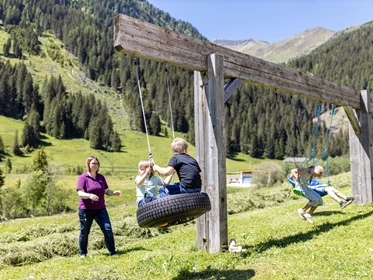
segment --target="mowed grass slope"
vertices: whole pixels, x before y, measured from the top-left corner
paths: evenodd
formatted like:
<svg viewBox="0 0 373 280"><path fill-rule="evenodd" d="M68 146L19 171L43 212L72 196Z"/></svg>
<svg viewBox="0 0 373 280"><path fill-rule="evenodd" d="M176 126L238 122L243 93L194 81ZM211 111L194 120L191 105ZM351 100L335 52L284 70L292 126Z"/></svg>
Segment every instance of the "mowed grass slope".
<svg viewBox="0 0 373 280"><path fill-rule="evenodd" d="M102 173L109 172L113 174L137 175L137 165L140 160L148 158L148 142L145 134L132 131L127 131L120 135L122 142L122 147L121 152L109 152L90 149L88 140L82 139L60 140L42 133L42 146L44 146L50 163L58 166L63 169L80 166L84 167L86 158L90 155L95 155L100 159ZM0 115L0 136L2 137L13 166L13 173L17 169L21 168L25 165L29 166L32 162L35 152L18 157L13 155L11 150L14 140L16 130L18 130L19 143L22 135L23 124L22 121L11 119ZM166 165L173 154L170 145L172 141L171 137L163 137L149 136L150 146L154 161L158 164L162 166ZM227 159L227 171L237 171L249 168L254 168L265 160L254 159L247 155L242 154L238 154L234 160ZM189 143L188 153L195 158L195 147ZM177 137L184 137L183 135L176 133ZM0 168L4 163L2 161Z"/></svg>
<svg viewBox="0 0 373 280"><path fill-rule="evenodd" d="M172 227L167 231L144 231L136 227L135 208L133 204L128 204L119 197L113 198L115 206L108 207L113 225L119 257L114 258L108 256L101 233L95 224L90 237L88 258L80 259L77 251L78 223L77 214L67 214L50 217L14 221L3 223L0 232L1 267L0 279L252 279L372 279L373 243L371 236L371 225L373 221L373 210L371 205L360 206L352 205L342 210L331 198L325 197L325 205L319 208L314 215L315 226L298 218L297 209L307 202L302 198L288 200L277 206L263 208L228 216L228 238L235 238L238 244L248 250L243 253L231 253L224 251L212 254L197 250L195 246L196 224L183 225ZM29 249L22 255L32 257L32 250L37 254L49 247L54 250L49 257L30 259L24 258L25 264L11 265L4 262L13 256L23 257L18 251L22 248ZM263 190L263 196L280 191L280 186ZM236 189L235 192L241 192L244 197L251 189ZM346 186L340 190L349 195L351 190ZM72 247L72 251L68 251L63 245ZM44 233L49 229L53 232L48 234Z"/></svg>

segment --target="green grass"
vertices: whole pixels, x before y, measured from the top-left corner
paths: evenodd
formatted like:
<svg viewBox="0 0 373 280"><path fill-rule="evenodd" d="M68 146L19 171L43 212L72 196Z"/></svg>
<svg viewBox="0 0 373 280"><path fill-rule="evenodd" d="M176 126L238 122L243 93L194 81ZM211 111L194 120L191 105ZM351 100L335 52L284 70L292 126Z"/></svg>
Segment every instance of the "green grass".
<svg viewBox="0 0 373 280"><path fill-rule="evenodd" d="M29 56L25 52L23 61L32 75L35 82L42 86L45 77L61 75L66 87L69 92L76 92L81 91L85 94L95 93L96 98L106 102L116 130L121 136L123 147L121 153L111 153L89 149L89 142L83 139L65 140L58 140L45 134L43 140L49 160L62 168L82 166L86 157L93 154L99 157L103 171L128 174L132 175L140 159L148 158L148 147L144 133L137 133L129 130L128 114L119 94L107 87L101 85L87 78L79 66L78 59L65 50L62 42L54 38L52 34L45 32L43 37L39 37L41 45L41 52L45 54L44 59L39 56ZM165 166L172 155L170 147L171 138L150 137L150 143L155 162ZM21 139L23 126L22 122L0 116L0 135L3 139L10 155L10 151L16 128ZM227 172L253 168L264 161L243 154L238 154L234 160L226 160ZM32 161L33 154L25 154L22 158L11 156L14 171L30 165ZM58 50L63 58L63 64L52 60L48 53L50 49ZM0 25L0 46L6 41L9 36ZM13 64L22 62L18 59L3 57L0 49L0 60L8 60ZM188 152L195 157L195 148L191 145ZM176 134L177 136L185 138L183 134Z"/></svg>
<svg viewBox="0 0 373 280"><path fill-rule="evenodd" d="M119 94L109 87L103 86L96 82L86 77L79 65L77 58L65 50L62 42L58 40L50 33L46 32L39 39L41 46L41 53L45 53L45 57L37 56L33 56L29 57L28 53L23 53L23 60L15 58L10 58L4 57L0 48L0 60L6 61L10 61L11 64L24 63L33 77L34 83L37 83L41 87L45 78L53 75L56 77L60 75L68 92L76 92L80 91L84 94L94 94L96 99L106 103L114 123L114 126L118 133L122 133L129 128L128 112L126 112ZM48 49L57 49L64 60L60 63L53 60L48 54ZM0 25L0 46L4 45L9 36Z"/></svg>
<svg viewBox="0 0 373 280"><path fill-rule="evenodd" d="M50 163L55 165L62 169L71 168L85 165L85 159L90 155L95 155L99 158L101 165L101 172L106 173L119 174L133 176L137 174L137 165L140 160L148 158L148 146L145 134L132 131L127 131L120 135L122 142L122 147L121 152L108 152L96 150L89 148L89 141L82 139L60 140L42 133L42 141ZM24 123L20 121L0 116L0 134L3 139L8 155L12 161L13 169L12 174L17 169L21 169L24 165L29 166L32 162L35 152L29 154L25 154L21 157L13 156L11 150L14 140L15 132L17 129L20 140ZM172 138L150 136L149 139L154 161L161 166L167 165L168 161L172 156L171 146ZM242 154L238 154L234 160L227 159L227 171L236 171L255 167L264 161L259 159L254 159L247 155ZM195 147L190 144L188 150L189 154L195 157ZM183 137L183 135L176 133L176 136ZM0 162L0 167L5 163Z"/></svg>
<svg viewBox="0 0 373 280"><path fill-rule="evenodd" d="M76 213L69 213L48 217L41 217L3 222L0 228L0 279L250 279L373 279L371 225L373 221L371 205L350 206L341 212L338 205L329 198L325 199L325 206L319 208L314 217L315 227L299 219L296 210L305 204L305 200L291 195L289 185L263 189L246 189L242 188L228 189L228 211L236 214L228 216L228 238L235 238L238 244L248 250L244 253L220 252L212 255L195 248L195 224L183 225L164 230L138 228L136 224L135 190L133 180L139 160L149 157L145 134L127 131L128 123L124 109L117 94L87 79L78 67L76 59L64 51L60 42L47 36L40 39L43 51L56 44L65 58L63 67L49 58L43 60L38 57L28 58L25 53L25 62L37 82L41 83L47 74L61 75L71 91L81 90L85 93L95 92L98 99L106 100L122 140L123 147L120 153L111 153L89 149L89 141L81 139L60 140L44 135L43 142L50 163L62 169L69 167L83 166L87 156L93 154L99 157L102 171L106 176L111 189L120 189L124 196L107 198L107 203L114 230L117 248L120 254L118 258L108 258L102 235L96 224L92 229L89 246L89 257L83 260L78 257L77 242L79 224ZM10 151L16 128L21 136L23 126L22 122L0 116L0 132L15 170L31 164L34 153L18 157L12 156ZM171 138L149 137L156 164L166 165L172 155L170 147ZM227 172L254 168L264 162L239 153L234 160L227 160ZM75 195L76 176L62 176L58 183ZM336 178L335 186L341 188L343 193L350 194L348 173ZM18 180L24 181L27 175L11 173L5 177L5 186L14 186ZM0 46L4 43L8 35L0 28ZM189 154L195 156L195 148L190 145ZM78 198L74 196L72 204L76 206ZM10 59L11 63L19 63L18 59Z"/></svg>
<svg viewBox="0 0 373 280"><path fill-rule="evenodd" d="M136 209L134 203L124 198L107 198L112 201L109 211L113 225L119 257L115 258L107 256L102 234L95 224L92 229L89 246L89 256L85 259L80 259L77 251L78 221L76 213L6 222L0 227L0 279L251 279L372 279L373 242L371 236L371 225L373 221L373 210L371 205L360 206L352 205L342 211L337 204L329 198L325 198L325 205L319 208L314 215L315 226L299 219L297 209L305 204L305 199L289 195L288 199L275 206L256 209L228 216L228 238L235 238L238 244L248 250L243 253L231 253L223 251L215 254L210 254L196 249L195 244L196 229L194 224L176 226L162 232L156 229L149 231L136 227L135 213ZM264 201L266 196L277 195L284 190L282 186L258 190L246 189L228 189L228 194L236 193L242 204L247 203L246 199L241 199L248 194L255 196L261 193ZM348 196L351 191L348 186L340 189ZM348 178L347 173L337 179ZM9 260L13 261L15 265L7 264Z"/></svg>

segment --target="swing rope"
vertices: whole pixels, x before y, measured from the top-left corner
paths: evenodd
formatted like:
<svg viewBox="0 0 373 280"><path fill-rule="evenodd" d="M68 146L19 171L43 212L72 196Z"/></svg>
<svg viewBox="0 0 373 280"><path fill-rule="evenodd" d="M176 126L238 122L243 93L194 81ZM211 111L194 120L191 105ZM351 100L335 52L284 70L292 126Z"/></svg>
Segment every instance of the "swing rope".
<svg viewBox="0 0 373 280"><path fill-rule="evenodd" d="M314 166L316 165L318 161L315 164L314 154L315 156L315 149L317 137L318 130L319 126L319 122L321 113L321 102L319 106L318 105L317 115L316 126L315 124L314 135L311 150L311 152L306 156L304 161L298 166L301 167L302 167L304 163L308 162L308 160L311 156L312 161L312 165ZM300 129L298 124L298 128L300 131ZM305 150L304 151L305 153Z"/></svg>
<svg viewBox="0 0 373 280"><path fill-rule="evenodd" d="M329 166L328 162L329 160L329 156L328 149L330 137L331 136L332 122L335 111L335 106L332 107L330 123L327 133L326 147L324 151L319 160L320 160L323 155L325 155L325 172L328 177L328 186L330 186L330 181Z"/></svg>
<svg viewBox="0 0 373 280"><path fill-rule="evenodd" d="M318 107L317 115L317 119L314 133L314 138L312 146L311 154L312 158L312 165L316 165L314 160L314 156L316 143L317 133L318 133L319 121L321 113L321 103Z"/></svg>
<svg viewBox="0 0 373 280"><path fill-rule="evenodd" d="M145 113L143 102L142 92L141 89L139 76L138 69L138 64L135 60L136 70L136 74L138 86L140 98L142 111L144 122L145 130L147 139L148 149L149 154L148 154L150 159L152 160L152 154L150 146L150 142L148 132Z"/></svg>
<svg viewBox="0 0 373 280"><path fill-rule="evenodd" d="M168 93L169 104L170 112L170 119L171 123L172 135L173 139L175 138L174 131L173 119L172 108L171 102L170 89L168 76L168 72L167 68L165 69L166 73L166 81Z"/></svg>
<svg viewBox="0 0 373 280"><path fill-rule="evenodd" d="M314 154L317 135L319 123L319 121L321 113L321 103L318 108L316 126L314 132L314 139L313 141L311 153L306 157L305 161L303 161L299 167L300 167L307 161L309 156L311 155L312 157L312 166L316 166L321 159L325 156L325 172L328 178L328 186L330 186L329 161L329 156L328 151L330 136L331 136L332 122L334 116L335 110L335 106L332 106L332 108L330 122L327 132L327 137L326 141L325 148L320 157L315 161Z"/></svg>
<svg viewBox="0 0 373 280"><path fill-rule="evenodd" d="M145 130L147 139L148 149L149 163L149 167L151 167L151 163L152 161L154 162L152 157L153 157L150 146L150 142L148 132L146 119L144 107L143 102L143 98L140 83L138 67L138 64L135 60L136 69L136 73L137 81L139 92L141 105L144 122ZM143 207L146 203L146 197L147 192L145 192L143 200ZM147 184L149 188L149 179L150 179L148 175L147 178Z"/></svg>

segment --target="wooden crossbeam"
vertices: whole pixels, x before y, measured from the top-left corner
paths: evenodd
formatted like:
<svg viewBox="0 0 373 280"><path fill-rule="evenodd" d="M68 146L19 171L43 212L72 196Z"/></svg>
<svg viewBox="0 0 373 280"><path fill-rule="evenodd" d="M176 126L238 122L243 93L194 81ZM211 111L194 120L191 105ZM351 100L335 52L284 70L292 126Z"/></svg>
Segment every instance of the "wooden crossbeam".
<svg viewBox="0 0 373 280"><path fill-rule="evenodd" d="M355 112L351 107L347 106L343 106L345 112L350 122L351 126L353 129L356 135L360 134L361 130L360 124Z"/></svg>
<svg viewBox="0 0 373 280"><path fill-rule="evenodd" d="M144 21L123 15L117 15L114 20L114 46L116 50L122 53L166 63L188 69L198 71L207 71L207 56L215 53L222 55L224 60L224 76L227 78L235 78L243 80L244 82L269 88L279 92L289 93L340 106L349 106L355 109L360 109L360 91L356 90L288 68L245 54L205 41L175 32L149 23Z"/></svg>
<svg viewBox="0 0 373 280"><path fill-rule="evenodd" d="M224 87L224 102L226 102L230 97L237 89L242 83L244 81L237 79L231 79Z"/></svg>

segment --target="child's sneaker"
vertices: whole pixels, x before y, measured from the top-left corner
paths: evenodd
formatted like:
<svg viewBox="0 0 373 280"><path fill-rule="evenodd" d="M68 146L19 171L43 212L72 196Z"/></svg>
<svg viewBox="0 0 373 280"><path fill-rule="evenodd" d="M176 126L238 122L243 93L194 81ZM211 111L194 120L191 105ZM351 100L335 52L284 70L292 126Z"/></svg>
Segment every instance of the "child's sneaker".
<svg viewBox="0 0 373 280"><path fill-rule="evenodd" d="M308 222L312 224L314 224L312 217L309 213L305 213L304 215L305 219L307 219Z"/></svg>
<svg viewBox="0 0 373 280"><path fill-rule="evenodd" d="M357 193L355 196L351 196L346 198L346 201L353 201L358 197Z"/></svg>
<svg viewBox="0 0 373 280"><path fill-rule="evenodd" d="M299 216L302 220L306 220L305 215L304 217L305 213L302 208L299 208L298 211Z"/></svg>
<svg viewBox="0 0 373 280"><path fill-rule="evenodd" d="M346 206L347 206L352 203L353 200L348 200L350 201L344 201L346 202L341 201L340 206L343 210Z"/></svg>

